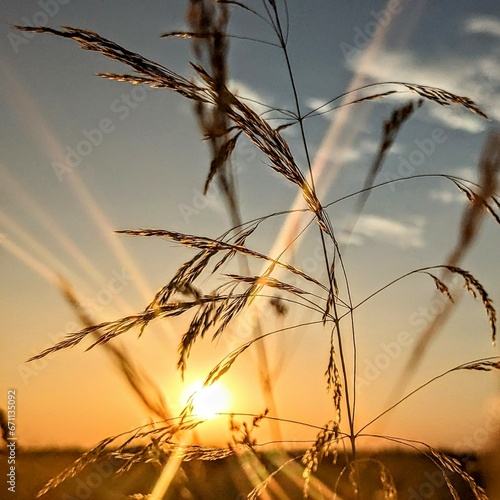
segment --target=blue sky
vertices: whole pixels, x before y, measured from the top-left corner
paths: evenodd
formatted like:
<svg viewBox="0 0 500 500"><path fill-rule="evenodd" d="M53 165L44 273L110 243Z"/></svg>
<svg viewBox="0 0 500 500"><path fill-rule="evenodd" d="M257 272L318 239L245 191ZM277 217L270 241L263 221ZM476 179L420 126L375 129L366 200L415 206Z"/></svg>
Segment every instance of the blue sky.
<svg viewBox="0 0 500 500"><path fill-rule="evenodd" d="M102 352L76 348L26 368L23 362L76 324L54 282L54 273L65 275L98 321L141 310L157 288L164 284L189 254L168 242L127 238L112 234L115 229L156 227L212 236L223 233L228 223L221 197L214 189L206 199L200 195L209 161L189 102L167 91L146 89L96 78L94 73L124 69L96 54L81 51L75 43L45 35L27 38L11 29L10 24L42 24L88 28L189 77L190 46L187 40L157 38L163 32L185 28L184 2L149 2L80 0L36 2L3 1L0 31L0 69L2 76L0 123L1 326L1 388L18 387L21 403L19 419L26 445L91 444L104 436L132 427L146 418ZM476 167L486 135L500 118L500 7L493 1L388 3L387 30L372 31L387 21L380 17L386 2L290 1L290 54L303 109L311 109L354 86L390 80L433 85L474 99L492 119L487 122L464 110L426 102L403 128L377 179L382 181L410 173L450 173L476 180ZM455 242L465 199L445 181L419 180L374 192L344 251L355 298L359 300L397 276L417 267L442 263ZM325 203L361 188L380 139L381 124L403 97L350 106L305 122L314 164L324 169L318 184ZM433 300L432 282L415 277L372 301L356 317L360 334L360 374L370 379L377 357L396 341L402 351L361 390L360 419L364 422L384 407L385 398L412 349L398 341L406 331L414 340ZM406 405L390 422L395 432L452 446L475 431L493 407L499 385L493 374L467 374L429 389L424 399ZM328 333L295 333L269 346L278 378L278 404L283 416L322 425L329 417L331 402L323 391L328 345ZM292 97L281 52L271 46L233 39L230 53L231 81L238 94L279 107L292 107ZM469 359L499 354L490 342L487 321L479 303L467 296L431 349L413 385ZM245 141L233 156L244 220L291 207L296 195L292 186L272 172ZM148 331L139 341L133 333L122 341L150 370L174 407L181 389L175 369L176 347L181 321ZM486 286L496 303L499 296L498 229L486 219L479 241L463 263ZM252 355L245 355L228 384L240 395L234 411L262 411L257 387L248 374L255 370ZM234 332L216 346L205 343L193 353L192 378L203 376L216 360L243 341ZM246 13L235 11L228 32L273 42L271 29ZM294 257L294 263L324 279L314 257L318 236L312 231ZM269 251L282 221L264 226L260 237L251 242L256 249ZM332 222L341 235L353 205L349 201L330 210ZM305 165L297 128L283 132L301 166ZM290 397L291 390L310 403L305 405ZM292 319L304 321L304 314L297 311Z"/></svg>

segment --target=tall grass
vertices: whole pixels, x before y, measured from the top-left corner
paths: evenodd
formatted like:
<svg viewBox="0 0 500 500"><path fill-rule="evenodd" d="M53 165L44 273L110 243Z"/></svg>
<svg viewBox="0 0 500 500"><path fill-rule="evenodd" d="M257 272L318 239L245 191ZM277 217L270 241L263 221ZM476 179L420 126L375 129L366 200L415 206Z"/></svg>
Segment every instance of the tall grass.
<svg viewBox="0 0 500 500"><path fill-rule="evenodd" d="M269 301L281 315L291 307L307 310L312 320L306 324L294 324L270 332L260 318L256 323L253 337L223 358L206 376L205 385L210 385L228 374L243 352L257 348L261 387L268 409L263 413L256 412L249 423L240 421L245 417L232 416L233 446L218 449L184 445L178 435L203 424L193 413L192 399L176 418L166 418L123 435L107 438L44 488L41 495L106 453L124 458L123 471L140 461L157 461L163 464L174 453L185 459L213 460L248 451L256 476L249 498L255 498L278 487L274 476L285 469L304 477L300 487L306 497L315 487L314 473L325 456L343 454L346 464L337 481L325 486L332 495L347 481L353 498L371 498L371 493L361 492L360 485L368 466L376 466L383 499L398 496L390 472L381 464L358 456L358 441L365 436L415 449L429 458L442 472L452 497L459 498L448 474L457 474L468 484L474 498L487 498L485 492L457 461L425 443L397 437L370 434L369 426L436 380L458 371L487 371L500 369L499 356L471 361L450 369L405 394L407 381L425 355L426 349L453 306L454 292L450 287L451 278L459 277L467 291L481 302L490 326L491 338L495 342L497 316L491 297L474 275L459 264L473 243L485 215L500 223L500 205L497 193L497 175L500 164L500 134L494 131L487 140L478 166L480 179L477 184L453 175L419 174L375 185L376 177L401 128L421 105L460 106L484 118L487 114L470 99L439 88L408 82L379 82L334 98L309 113L303 111L288 50L288 31L290 23L286 2L264 0L260 2L191 0L188 6L189 31L164 34L192 39L196 60L192 65L196 78L188 79L91 31L70 27L59 28L18 26L19 30L50 34L76 41L83 49L97 52L132 68L132 74L102 73L103 78L161 89L166 88L193 102L200 128L209 145L211 159L204 188L217 181L223 195L233 227L217 237L200 236L156 228L146 228L116 231L129 236L162 238L196 250L195 256L185 262L140 313L84 328L30 359L35 360L91 339L91 347L104 345L133 329L142 332L151 322L191 313L190 323L179 342L177 368L184 374L194 345L203 338L219 339L257 299ZM422 178L443 179L456 187L469 202L463 214L458 240L445 262L410 270L360 301L354 302L337 228L330 218L329 208L350 198L357 199L348 231L353 230L370 194L394 182L410 182ZM364 425L356 424L358 345L355 312L370 300L402 280L418 275L427 275L438 293L448 298L448 304L422 334L401 377L396 393L397 401ZM320 428L311 447L297 458L282 451L272 473L259 462L254 434L261 421L274 422L274 436L280 441L278 422L288 420L277 412L265 341L319 323L329 333L328 362L325 368L326 383L335 407L329 422ZM381 143L361 189L333 202L322 201L317 192L305 122L313 116L334 110L341 97L344 107L400 93L410 94L410 101L396 108L383 125ZM251 240L258 237L260 226L292 212L283 211L243 222L230 158L240 138L246 136L265 159L267 166L292 185L304 200L306 208L296 211L315 226L321 242L323 271L321 277L313 276L285 259L285 251L276 256L252 249ZM291 109L276 109L268 106L265 114L258 114L250 102L236 95L228 87L227 55L230 38L226 31L231 8L244 10L248 16L256 16L268 24L284 57L292 99ZM306 164L300 166L281 132L287 127L298 127ZM208 291L200 282L207 276L218 276L223 283ZM264 270L257 274L251 272L251 260L264 265ZM299 233L286 250L299 244L305 233ZM239 272L224 272L234 259ZM270 117L281 120L276 127ZM141 447L129 451L135 443Z"/></svg>

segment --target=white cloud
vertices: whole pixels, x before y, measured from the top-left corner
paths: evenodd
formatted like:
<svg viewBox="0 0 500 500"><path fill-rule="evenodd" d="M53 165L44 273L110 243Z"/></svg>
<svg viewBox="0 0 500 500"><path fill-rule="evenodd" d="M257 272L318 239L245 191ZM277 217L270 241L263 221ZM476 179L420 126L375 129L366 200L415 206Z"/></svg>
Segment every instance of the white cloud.
<svg viewBox="0 0 500 500"><path fill-rule="evenodd" d="M403 50L393 51L381 49L376 57L369 60L365 60L365 64L361 68L359 65L360 58L354 58L349 62L352 69L365 75L373 81L400 81L425 84L440 87L444 86L451 81L455 81L456 79L453 74L458 74L458 68L448 60L444 67L436 62L430 63L424 66L422 62L418 60L415 53L411 51Z"/></svg>
<svg viewBox="0 0 500 500"><path fill-rule="evenodd" d="M337 239L340 244L345 245L351 245L360 247L364 245L365 241L363 237L353 233L352 234L348 236L347 234L343 233L339 235L337 235Z"/></svg>
<svg viewBox="0 0 500 500"><path fill-rule="evenodd" d="M472 34L486 34L494 36L500 38L500 20L492 17L481 15L475 15L465 21L465 32Z"/></svg>
<svg viewBox="0 0 500 500"><path fill-rule="evenodd" d="M486 129L486 121L478 116L464 109L457 106L449 107L451 106L445 107L431 106L428 111L430 116L437 121L439 121L451 129L464 130L470 133L474 134L482 132Z"/></svg>
<svg viewBox="0 0 500 500"><path fill-rule="evenodd" d="M414 217L410 219L405 223L384 217L372 214L366 214L359 218L349 242L354 244L359 245L367 239L383 242L403 248L421 248L425 246L423 235L423 230L425 226L425 220L421 217Z"/></svg>
<svg viewBox="0 0 500 500"><path fill-rule="evenodd" d="M500 57L500 50L498 47L495 52L491 54L484 55L476 59L474 63L477 68L483 77L483 83L486 87L490 86L491 87L498 86L500 79L500 67L499 63Z"/></svg>
<svg viewBox="0 0 500 500"><path fill-rule="evenodd" d="M424 228L426 224L426 219L424 216L420 215L410 215L405 218L409 221L408 222L417 227Z"/></svg>
<svg viewBox="0 0 500 500"><path fill-rule="evenodd" d="M467 166L463 166L455 169L454 170L454 175L461 178L475 182L477 178L477 169Z"/></svg>
<svg viewBox="0 0 500 500"><path fill-rule="evenodd" d="M310 110L314 110L324 105L327 101L319 98L314 97L310 97L305 99L305 104Z"/></svg>
<svg viewBox="0 0 500 500"><path fill-rule="evenodd" d="M340 154L343 162L351 162L358 161L363 158L364 159L372 159L374 155L378 149L378 143L372 139L366 138L362 138L357 142L355 146L340 149Z"/></svg>
<svg viewBox="0 0 500 500"><path fill-rule="evenodd" d="M416 53L407 50L393 51L386 49L379 52L377 56L365 62L361 68L360 64L361 58L354 58L348 62L352 70L364 74L373 82L398 81L417 83L437 87L462 96L467 96L475 101L493 118L500 119L500 103L497 96L500 85L500 51L494 50L490 53L485 53L482 57L471 59L455 54L429 60L421 60ZM484 130L485 124L481 119L470 112L455 105L446 107L431 103L424 108L423 113L427 113L427 120L437 121L443 125L473 133L478 133ZM412 94L408 93L399 94L407 98Z"/></svg>
<svg viewBox="0 0 500 500"><path fill-rule="evenodd" d="M258 103L262 103L271 106L273 105L272 100L269 96L261 94L254 89L250 87L245 83L237 80L231 80L229 87L233 93L241 98L247 99L249 100L244 100L245 104L246 104L257 113L268 111L267 107Z"/></svg>
<svg viewBox="0 0 500 500"><path fill-rule="evenodd" d="M336 151L335 155L330 155L331 157L340 158L342 162L347 163L357 162L367 154L359 148L345 148Z"/></svg>
<svg viewBox="0 0 500 500"><path fill-rule="evenodd" d="M454 203L463 203L465 199L465 195L464 195L457 191L454 192L449 190L433 189L429 191L429 198L434 201L437 201L443 204L448 205Z"/></svg>

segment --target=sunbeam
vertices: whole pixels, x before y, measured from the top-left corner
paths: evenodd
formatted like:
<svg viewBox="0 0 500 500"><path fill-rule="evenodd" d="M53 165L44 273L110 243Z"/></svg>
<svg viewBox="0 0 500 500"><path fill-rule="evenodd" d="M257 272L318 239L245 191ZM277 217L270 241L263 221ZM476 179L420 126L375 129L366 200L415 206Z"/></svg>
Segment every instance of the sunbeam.
<svg viewBox="0 0 500 500"><path fill-rule="evenodd" d="M6 77L6 90L14 109L22 121L24 126L38 142L41 148L53 162L65 164L65 152L51 125L45 118L41 112L38 104L24 88L20 79L16 78L13 69L7 67L3 60L1 65L5 67L3 73ZM99 229L104 240L122 265L134 276L134 281L144 300L149 301L153 293L151 287L147 285L145 278L118 237L114 233L115 229L86 188L77 171L73 171L67 178L69 185L87 213L96 224Z"/></svg>
<svg viewBox="0 0 500 500"><path fill-rule="evenodd" d="M44 260L59 274L61 274L72 280L73 283L81 283L80 277L76 275L73 271L69 269L66 265L44 246L37 241L26 231L11 217L0 210L0 225L7 229L11 235L15 235L18 240L22 241L25 246L30 247L35 254L40 258Z"/></svg>
<svg viewBox="0 0 500 500"><path fill-rule="evenodd" d="M44 264L9 239L7 235L0 233L0 245L15 257L18 259L31 269L37 274L51 284L57 285L59 276Z"/></svg>
<svg viewBox="0 0 500 500"><path fill-rule="evenodd" d="M51 125L42 114L37 103L24 88L19 78L15 78L14 70L6 65L5 61L0 60L7 85L6 90L13 108L22 121L25 128L37 141L40 147L52 161L65 164L65 156L64 149L57 137ZM145 302L149 303L154 294L154 290L148 285L142 272L136 264L120 239L114 232L115 229L84 184L79 175L78 171L73 171L67 177L68 183L80 203L99 230L104 241L120 263L133 278L133 282ZM172 332L168 322L163 320L159 326L170 340ZM122 302L122 307L130 309L119 296L117 300ZM36 213L32 202L24 205L30 206L30 210ZM48 224L50 219L42 215L42 219ZM69 239L65 236L63 240L68 247ZM51 220L49 226L53 229L53 224ZM10 182L11 187L14 182ZM98 280L102 283L102 279Z"/></svg>

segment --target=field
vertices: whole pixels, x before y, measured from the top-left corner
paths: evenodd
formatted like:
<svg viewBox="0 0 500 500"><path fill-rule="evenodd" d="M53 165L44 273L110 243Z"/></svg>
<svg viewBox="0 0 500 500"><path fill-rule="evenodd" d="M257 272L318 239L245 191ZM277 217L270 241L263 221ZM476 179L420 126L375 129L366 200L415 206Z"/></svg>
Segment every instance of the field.
<svg viewBox="0 0 500 500"><path fill-rule="evenodd" d="M0 220L10 235L0 234L5 253L38 277L35 288L18 267L6 265L7 331L20 332L6 356L7 407L0 406L0 429L11 455L1 460L1 473L11 479L17 498L78 499L330 499L345 500L495 499L498 467L493 466L500 442L499 353L497 344L500 131L490 123L500 118L498 51L491 38L500 39L500 21L494 14L479 16L460 1L445 47L461 42L450 34L459 31L476 49L468 55L459 47L444 56L428 48L429 35L437 33L433 11L397 1L360 3L354 12L323 0L310 9L302 2L282 0L188 0L159 34L157 41L146 43L108 31L108 24L82 0L72 16L77 0L67 7L68 23L50 23L47 11L24 15L25 5L7 37L17 57L21 45L37 40L15 60L27 76L41 46L47 54L36 100L17 88L29 76L11 80L12 124L21 118L47 156L42 160L34 148L31 159L13 153L4 183L17 219L0 211ZM144 13L128 13L124 31L137 35ZM231 444L211 428L228 416ZM44 193L36 205L21 185L20 179ZM335 33L327 16L342 29L341 13L353 30ZM422 41L412 51L408 21ZM87 94L86 72L101 77ZM27 227L36 222L46 229L39 236ZM54 50L68 50L66 61L53 55ZM64 85L65 100L52 85Z"/></svg>
<svg viewBox="0 0 500 500"><path fill-rule="evenodd" d="M99 461L80 472L75 478L71 478L44 496L48 500L66 500L91 498L95 500L119 500L133 494L150 492L159 473L159 468L151 464L140 464L133 466L131 470L119 476L113 474L122 462ZM243 472L240 461L246 458L230 457L222 460L186 462L183 466L184 474L179 474L169 491L163 498L174 500L184 499L201 500L240 500L252 489ZM399 500L436 499L452 499L439 470L423 457L416 454L389 451L375 455L360 454L361 459L377 459L384 463L394 476L394 480ZM47 450L22 452L18 457L17 499L32 499L44 484L81 456L82 450ZM277 483L284 489L280 492L271 493L271 498L302 499L302 489L283 473L276 475ZM317 471L317 478L330 488L334 485L340 471L343 458L339 458L340 463L335 466L327 458ZM471 456L458 457L466 465L466 469L481 484L482 478L476 458ZM457 476L449 475L461 499L474 498L465 485ZM272 453L259 457L271 473L274 469ZM368 476L364 479L371 482L372 489L379 480L378 476ZM323 499L332 499L332 494L324 493L310 498ZM5 478L6 462L2 455L0 471ZM379 498L376 492L359 498L374 499ZM342 494L342 485L339 486L339 498L351 498Z"/></svg>

